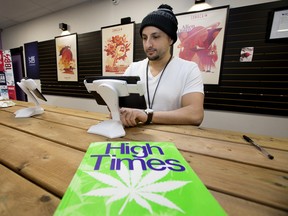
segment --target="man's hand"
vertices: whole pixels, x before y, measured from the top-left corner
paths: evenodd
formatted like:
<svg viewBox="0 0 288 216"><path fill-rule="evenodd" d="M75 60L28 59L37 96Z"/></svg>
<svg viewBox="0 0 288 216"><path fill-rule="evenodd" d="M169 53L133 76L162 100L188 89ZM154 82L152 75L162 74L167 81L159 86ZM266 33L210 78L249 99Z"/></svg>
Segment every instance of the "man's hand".
<svg viewBox="0 0 288 216"><path fill-rule="evenodd" d="M125 108L121 108L120 111L120 119L123 125L127 127L130 127L135 126L139 123L142 122L142 123L146 122L148 117L146 113L143 110L139 109Z"/></svg>

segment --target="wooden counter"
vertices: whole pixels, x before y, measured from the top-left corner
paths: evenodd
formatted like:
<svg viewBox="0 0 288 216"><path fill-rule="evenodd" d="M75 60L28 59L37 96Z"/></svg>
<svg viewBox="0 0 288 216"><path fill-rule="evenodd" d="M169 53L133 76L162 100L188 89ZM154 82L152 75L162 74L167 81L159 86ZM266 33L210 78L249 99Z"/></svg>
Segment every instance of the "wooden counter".
<svg viewBox="0 0 288 216"><path fill-rule="evenodd" d="M105 137L87 133L88 128L102 120L107 119L109 115L44 105L45 112L41 115L29 118L15 118L14 112L22 107L33 106L29 103L16 101L16 106L0 109L0 215L22 215L52 215L57 207L84 155L86 150L91 142L113 140ZM284 139L247 134L274 156L274 160L269 160L255 148L243 140L241 133L210 129L200 127L171 125L149 125L126 129L126 136L115 140L146 141L169 141L175 144L196 173L229 215L288 215L288 139Z"/></svg>

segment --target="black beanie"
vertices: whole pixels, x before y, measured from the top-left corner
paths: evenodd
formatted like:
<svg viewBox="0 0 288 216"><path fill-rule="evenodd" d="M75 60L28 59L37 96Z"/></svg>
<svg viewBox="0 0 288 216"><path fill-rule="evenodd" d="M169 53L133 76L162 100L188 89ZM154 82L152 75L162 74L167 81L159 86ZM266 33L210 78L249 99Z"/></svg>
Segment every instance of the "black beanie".
<svg viewBox="0 0 288 216"><path fill-rule="evenodd" d="M173 40L173 44L177 41L177 37L178 23L177 19L173 12L173 8L171 6L164 4L163 4L159 6L157 10L150 13L143 19L141 24L140 31L140 35L142 38L142 33L143 29L147 26L153 26L158 28L167 34Z"/></svg>

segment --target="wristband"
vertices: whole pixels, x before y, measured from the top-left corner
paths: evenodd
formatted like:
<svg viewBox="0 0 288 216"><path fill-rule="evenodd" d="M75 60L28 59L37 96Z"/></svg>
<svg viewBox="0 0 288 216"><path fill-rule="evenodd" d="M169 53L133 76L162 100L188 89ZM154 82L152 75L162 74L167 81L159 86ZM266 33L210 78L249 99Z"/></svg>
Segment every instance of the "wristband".
<svg viewBox="0 0 288 216"><path fill-rule="evenodd" d="M153 114L153 110L151 109L146 109L145 112L146 113L148 117L147 118L147 122L146 120L145 124L149 125L148 124L152 123Z"/></svg>

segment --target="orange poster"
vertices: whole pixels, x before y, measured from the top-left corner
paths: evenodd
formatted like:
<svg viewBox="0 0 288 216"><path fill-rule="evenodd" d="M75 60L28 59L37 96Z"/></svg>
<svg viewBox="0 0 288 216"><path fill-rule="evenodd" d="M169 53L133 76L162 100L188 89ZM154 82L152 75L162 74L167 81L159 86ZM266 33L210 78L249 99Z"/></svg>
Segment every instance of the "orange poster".
<svg viewBox="0 0 288 216"><path fill-rule="evenodd" d="M72 34L70 35L60 36L55 38L56 49L57 69L57 73L58 81L78 81L78 77L77 58L77 34Z"/></svg>
<svg viewBox="0 0 288 216"><path fill-rule="evenodd" d="M129 24L106 27L102 28L102 71L103 76L109 76L122 75L130 64L133 62L133 55L134 33L134 23L129 23Z"/></svg>

